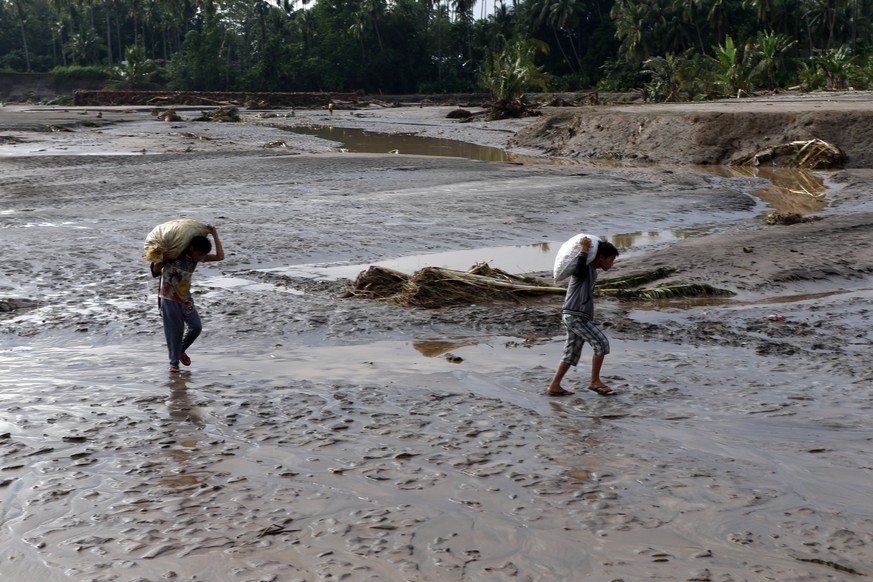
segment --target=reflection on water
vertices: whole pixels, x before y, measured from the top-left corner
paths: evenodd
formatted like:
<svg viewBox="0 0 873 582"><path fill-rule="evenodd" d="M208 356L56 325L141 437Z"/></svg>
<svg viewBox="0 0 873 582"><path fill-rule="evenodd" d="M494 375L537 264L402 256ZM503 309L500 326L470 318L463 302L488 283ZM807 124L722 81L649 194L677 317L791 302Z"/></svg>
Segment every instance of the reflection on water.
<svg viewBox="0 0 873 582"><path fill-rule="evenodd" d="M343 150L354 153L396 153L400 154L457 157L482 161L505 162L510 160L509 153L499 148L481 146L457 140L427 137L411 134L389 134L369 132L365 130L328 126L292 127L277 126L281 129L295 133L313 136L332 141L340 142L343 146Z"/></svg>
<svg viewBox="0 0 873 582"><path fill-rule="evenodd" d="M532 273L552 270L557 252L564 241L550 241L515 246L491 247L399 257L371 263L353 264L311 264L293 265L263 270L291 277L325 280L354 279L363 271L373 265L409 274L425 267L437 267L460 270L466 270L479 263L487 263L492 267L516 274ZM604 237L626 254L654 244L676 241L690 236L701 231L688 229L626 233ZM208 284L213 285L212 279Z"/></svg>
<svg viewBox="0 0 873 582"><path fill-rule="evenodd" d="M441 341L429 340L414 341L412 345L414 349L426 357L437 357L457 349L465 347L478 345L480 341L473 339L468 339L464 340L445 340Z"/></svg>
<svg viewBox="0 0 873 582"><path fill-rule="evenodd" d="M429 137L412 134L389 134L369 132L365 130L324 126L297 127L277 126L283 130L318 137L343 144L342 150L357 153L388 153L456 157L485 161L507 162L512 161L528 164L583 165L594 167L633 167L625 163L585 161L511 154L499 148L480 146L456 140ZM770 180L770 186L752 191L752 195L756 196L781 213L809 214L821 211L827 206L823 194L828 190L822 178L807 169L766 166L693 166L694 170L724 177L755 177Z"/></svg>
<svg viewBox="0 0 873 582"><path fill-rule="evenodd" d="M751 194L761 199L778 212L787 213L810 214L824 210L827 204L824 195L828 188L821 177L806 169L768 166L699 166L695 168L718 176L729 177L755 177L768 180L770 184L766 187L754 190Z"/></svg>

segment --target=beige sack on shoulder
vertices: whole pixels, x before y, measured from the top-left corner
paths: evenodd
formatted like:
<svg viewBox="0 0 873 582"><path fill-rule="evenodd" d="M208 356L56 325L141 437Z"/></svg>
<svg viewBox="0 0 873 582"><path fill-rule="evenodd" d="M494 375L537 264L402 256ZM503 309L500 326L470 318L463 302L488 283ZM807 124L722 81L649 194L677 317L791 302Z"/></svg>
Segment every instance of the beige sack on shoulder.
<svg viewBox="0 0 873 582"><path fill-rule="evenodd" d="M207 224L191 219L176 219L161 224L155 227L145 239L144 248L144 257L146 261L155 262L174 259L183 253L195 236L206 236L208 232Z"/></svg>

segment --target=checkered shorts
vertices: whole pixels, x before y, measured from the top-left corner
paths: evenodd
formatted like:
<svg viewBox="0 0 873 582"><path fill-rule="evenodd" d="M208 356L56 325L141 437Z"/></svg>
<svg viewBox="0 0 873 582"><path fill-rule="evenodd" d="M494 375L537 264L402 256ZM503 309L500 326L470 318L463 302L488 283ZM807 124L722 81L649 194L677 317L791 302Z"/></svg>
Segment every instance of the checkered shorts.
<svg viewBox="0 0 873 582"><path fill-rule="evenodd" d="M576 366L580 358L584 343L588 342L593 348L595 355L605 356L610 352L610 348L608 339L597 325L591 320L581 316L566 313L562 314L562 320L567 330L567 338L561 361Z"/></svg>

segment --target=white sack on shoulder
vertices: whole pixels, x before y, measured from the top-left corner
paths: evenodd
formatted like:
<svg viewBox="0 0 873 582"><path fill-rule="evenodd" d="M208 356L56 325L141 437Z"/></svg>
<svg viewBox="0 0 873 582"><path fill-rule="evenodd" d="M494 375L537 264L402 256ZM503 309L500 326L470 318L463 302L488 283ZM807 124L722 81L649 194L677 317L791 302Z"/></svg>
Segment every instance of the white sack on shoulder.
<svg viewBox="0 0 873 582"><path fill-rule="evenodd" d="M581 233L569 239L560 247L555 260L553 275L556 282L562 281L570 277L575 270L577 264L577 260L581 252L580 242L582 238L587 236L591 241L591 245L587 257L587 264L591 264L595 258L600 240L598 236Z"/></svg>
<svg viewBox="0 0 873 582"><path fill-rule="evenodd" d="M145 239L144 247L145 251L144 258L151 262L156 262L175 259L183 253L195 236L206 236L208 232L207 224L191 219L176 219L161 224L155 227Z"/></svg>

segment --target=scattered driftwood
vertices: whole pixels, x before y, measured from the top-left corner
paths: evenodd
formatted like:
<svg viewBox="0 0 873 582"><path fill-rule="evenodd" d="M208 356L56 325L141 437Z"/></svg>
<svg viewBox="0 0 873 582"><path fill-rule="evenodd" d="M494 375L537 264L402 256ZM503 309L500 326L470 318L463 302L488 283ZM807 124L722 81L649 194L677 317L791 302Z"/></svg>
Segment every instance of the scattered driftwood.
<svg viewBox="0 0 873 582"><path fill-rule="evenodd" d="M360 100L362 93L330 92L259 92L255 93L237 92L195 92L159 91L94 91L80 90L73 93L73 106L126 105L161 105L165 106L176 105L199 106L197 105L251 107L256 109L294 107L313 107L324 106L329 102L345 101L356 102Z"/></svg>
<svg viewBox="0 0 873 582"><path fill-rule="evenodd" d="M162 110L158 108L152 109L152 114L156 116L159 120L167 122L178 122L183 120L174 109L168 109Z"/></svg>
<svg viewBox="0 0 873 582"><path fill-rule="evenodd" d="M469 119L473 114L468 110L461 108L450 111L446 116L447 119Z"/></svg>
<svg viewBox="0 0 873 582"><path fill-rule="evenodd" d="M791 225L795 224L820 221L822 218L818 216L812 216L806 217L797 213L781 213L773 211L766 216L765 221L768 225Z"/></svg>
<svg viewBox="0 0 873 582"><path fill-rule="evenodd" d="M214 138L208 136L200 135L189 132L178 132L171 135L176 135L185 139L191 139L201 141L210 141Z"/></svg>
<svg viewBox="0 0 873 582"><path fill-rule="evenodd" d="M239 110L235 107L229 106L231 107L220 107L214 110L206 111L202 111L200 116L192 120L194 121L223 122L237 122L241 121Z"/></svg>
<svg viewBox="0 0 873 582"><path fill-rule="evenodd" d="M576 94L572 97L564 95L557 95L550 98L543 102L543 106L554 107L578 107L588 105L597 105L601 104L599 91L593 91L582 95Z"/></svg>
<svg viewBox="0 0 873 582"><path fill-rule="evenodd" d="M768 147L732 161L732 165L743 166L757 166L761 164L774 165L811 169L829 169L841 167L845 162L845 156L839 148L829 143L819 139L797 141Z"/></svg>
<svg viewBox="0 0 873 582"><path fill-rule="evenodd" d="M519 296L539 294L564 294L565 288L547 286L535 280L511 274L484 264L478 264L466 271L434 267L426 267L417 271L412 276L393 270L373 265L361 273L351 285L348 295L379 300L401 305L431 308L505 300L518 300Z"/></svg>

